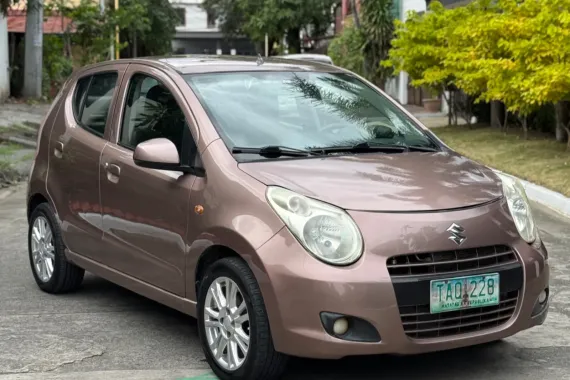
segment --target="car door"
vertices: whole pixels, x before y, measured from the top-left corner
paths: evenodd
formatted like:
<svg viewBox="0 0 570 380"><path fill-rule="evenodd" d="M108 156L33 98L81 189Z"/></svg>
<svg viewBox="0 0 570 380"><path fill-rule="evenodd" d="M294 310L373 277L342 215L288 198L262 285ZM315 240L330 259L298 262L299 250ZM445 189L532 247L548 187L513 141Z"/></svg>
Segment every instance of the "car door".
<svg viewBox="0 0 570 380"><path fill-rule="evenodd" d="M115 111L116 135L103 150L101 158L101 199L103 214L104 241L108 246L106 257L110 266L128 275L175 294L183 296L185 292L184 271L185 254L187 250L185 239L187 225L190 189L196 177L189 174L145 168L136 165L133 159L134 150L137 145L150 139L162 137L170 139L179 151L181 162L191 164L198 154L187 120L179 104L184 104L173 81L159 70L141 65L131 65L125 77L125 84L121 98L126 101Z"/></svg>
<svg viewBox="0 0 570 380"><path fill-rule="evenodd" d="M96 260L101 249L102 235L102 220L99 190L99 159L106 142L110 117L119 84L126 67L121 65L115 65L112 70L95 69L84 72L70 89L57 116L50 136L49 149L50 159L48 169L47 190L60 220L63 240L70 251Z"/></svg>

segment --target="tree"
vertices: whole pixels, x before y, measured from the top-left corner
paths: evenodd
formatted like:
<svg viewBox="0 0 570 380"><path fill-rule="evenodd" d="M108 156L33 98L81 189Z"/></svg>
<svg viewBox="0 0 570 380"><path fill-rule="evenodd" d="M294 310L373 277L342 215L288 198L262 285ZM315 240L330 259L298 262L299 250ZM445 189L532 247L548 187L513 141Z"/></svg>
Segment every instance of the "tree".
<svg viewBox="0 0 570 380"><path fill-rule="evenodd" d="M531 98L523 90L532 72L529 66L514 54L517 45L533 37L533 31L526 25L536 12L537 1L521 2L517 0L476 0L465 6L447 10L437 1L430 4L429 12L423 15L412 14L406 23L399 23L390 58L383 64L392 65L397 69L408 72L414 86L426 86L443 90L459 89L476 101L490 101L499 100L505 103L507 110L513 112L520 117L526 137L528 132L527 118L537 107L540 101ZM453 101L446 99L450 105L454 105Z"/></svg>
<svg viewBox="0 0 570 380"><path fill-rule="evenodd" d="M121 6L119 9L118 23L122 32L121 40L126 42L130 48L129 57L161 55L166 54L171 52L171 42L176 32L175 27L178 17L169 0L121 0Z"/></svg>
<svg viewBox="0 0 570 380"><path fill-rule="evenodd" d="M428 12L421 14L414 12L409 13L406 23L396 19L395 37L392 41L392 48L389 52L388 57L380 65L393 69L395 73L405 72L409 75L412 85L418 87L424 86L441 93L445 96L445 90L455 90L456 74L447 66L446 62L450 53L450 41L453 31L461 22L465 22L468 12L466 7L460 7L448 10L439 1L430 3ZM446 97L447 104L452 104L450 98ZM451 125L451 110L450 109L449 119Z"/></svg>
<svg viewBox="0 0 570 380"><path fill-rule="evenodd" d="M494 75L491 69L497 64L501 64L508 54L503 45L496 42L503 38L500 16L501 12L497 2L486 0L479 0L471 3L463 9L458 9L453 17L456 22L448 31L448 48L444 63L446 70L454 76L454 86L467 94L469 98L475 101L486 100L482 94L487 90L489 80ZM497 120L492 120L492 124L500 126L501 122L498 112L493 112L492 116ZM458 111L458 106L455 101L456 94L452 93L452 104L454 113Z"/></svg>
<svg viewBox="0 0 570 380"><path fill-rule="evenodd" d="M544 0L536 3L528 2L518 5L512 0L503 0L505 8L519 17L523 16L518 25L522 30L518 30L517 39L509 46L514 59L529 71L521 85L521 92L527 102L537 107L547 103L555 103L557 110L557 120L556 137L558 141L566 141L570 151L570 124L568 123L565 103L570 100L570 0Z"/></svg>
<svg viewBox="0 0 570 380"><path fill-rule="evenodd" d="M333 39L329 47L329 53L337 65L358 73L382 88L384 87L386 80L392 75L393 66L380 64L388 58L394 31L394 4L392 0L369 0L361 2L360 7L356 7L355 1L350 2L354 16L344 28L341 34Z"/></svg>
<svg viewBox="0 0 570 380"><path fill-rule="evenodd" d="M113 41L113 34L117 25L116 20L113 16L113 10L108 8L102 13L97 3L89 0L81 0L80 4L68 10L62 10L67 16L71 18L75 31L72 38L74 44L80 48L81 54L79 61L80 65L90 64L109 59L109 47Z"/></svg>
<svg viewBox="0 0 570 380"><path fill-rule="evenodd" d="M544 1L535 1L521 2L517 0L498 0L498 10L490 17L486 17L484 23L480 24L478 29L484 31L484 37L489 49L480 48L473 49L472 60L479 69L478 77L483 77L486 82L486 89L481 94L480 98L487 101L500 100L504 103L507 111L514 112L521 121L524 133L524 139L528 138L527 117L547 100L530 89L529 85L534 74L534 70L525 57L527 44L535 37L535 31L528 27L543 5Z"/></svg>
<svg viewBox="0 0 570 380"><path fill-rule="evenodd" d="M264 41L266 33L271 42L279 41L286 35L290 53L300 52L301 42L299 38L300 30L304 29L311 38L321 35L329 26L333 20L331 8L338 0L209 0L205 0L202 5L204 9L213 15L219 20L222 31L229 36L244 34L260 45Z"/></svg>
<svg viewBox="0 0 570 380"><path fill-rule="evenodd" d="M40 98L42 95L43 40L43 0L28 0L26 14L24 73L23 96L33 98Z"/></svg>
<svg viewBox="0 0 570 380"><path fill-rule="evenodd" d="M387 79L391 76L393 71L392 67L380 65L380 63L388 58L394 31L393 0L366 0L361 3L360 18L361 31L365 37L362 48L364 56L364 69L369 80L383 88Z"/></svg>
<svg viewBox="0 0 570 380"><path fill-rule="evenodd" d="M359 74L359 75L366 76L364 69L364 59L363 48L365 41L365 37L361 30L350 24L344 26L342 33L331 41L328 50L328 54L336 64L346 69Z"/></svg>

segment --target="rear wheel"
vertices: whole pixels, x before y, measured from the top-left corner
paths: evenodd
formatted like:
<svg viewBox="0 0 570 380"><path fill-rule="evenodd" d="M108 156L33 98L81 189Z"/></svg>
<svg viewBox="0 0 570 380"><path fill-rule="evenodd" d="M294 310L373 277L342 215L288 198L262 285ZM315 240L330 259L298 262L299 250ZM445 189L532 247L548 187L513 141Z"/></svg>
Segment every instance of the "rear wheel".
<svg viewBox="0 0 570 380"><path fill-rule="evenodd" d="M33 212L30 219L28 235L28 246L30 263L33 275L38 286L44 291L51 293L63 293L75 290L81 285L84 275L84 270L68 262L65 256L65 248L61 236L61 232L58 224L55 215L47 203L43 203L36 207Z"/></svg>
<svg viewBox="0 0 570 380"><path fill-rule="evenodd" d="M208 362L215 373L221 380L275 380L280 378L286 366L287 356L275 351L273 344L267 315L259 286L247 264L238 258L224 258L214 263L206 272L200 283L198 309L198 326L202 346Z"/></svg>

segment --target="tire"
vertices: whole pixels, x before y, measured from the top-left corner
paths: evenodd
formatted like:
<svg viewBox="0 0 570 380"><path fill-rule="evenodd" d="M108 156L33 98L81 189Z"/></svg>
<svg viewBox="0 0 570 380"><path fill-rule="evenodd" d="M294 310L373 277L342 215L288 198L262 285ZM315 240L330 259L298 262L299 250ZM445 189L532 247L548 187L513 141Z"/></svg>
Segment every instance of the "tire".
<svg viewBox="0 0 570 380"><path fill-rule="evenodd" d="M35 280L40 289L48 293L57 294L70 292L76 290L81 284L83 280L85 271L66 260L65 253L65 247L61 235L61 230L54 213L51 208L47 203L42 203L34 209L30 218L28 236L28 246L30 265ZM52 267L52 273L48 280L42 279L40 274L34 261L33 245L32 241L34 232L34 226L41 222L46 224L51 230L51 247L53 247L51 256L53 256Z"/></svg>
<svg viewBox="0 0 570 380"><path fill-rule="evenodd" d="M280 379L286 367L288 357L275 351L272 339L268 318L259 286L247 264L242 259L232 257L222 259L213 263L207 270L200 282L198 294L198 329L203 351L210 366L216 375L222 380L275 380ZM250 320L246 325L249 335L249 346L243 362L237 369L227 369L220 365L215 358L209 342L205 324L206 317L204 312L206 307L210 286L216 281L223 281L229 279L238 287L247 308L246 310ZM227 347L221 352L227 352Z"/></svg>

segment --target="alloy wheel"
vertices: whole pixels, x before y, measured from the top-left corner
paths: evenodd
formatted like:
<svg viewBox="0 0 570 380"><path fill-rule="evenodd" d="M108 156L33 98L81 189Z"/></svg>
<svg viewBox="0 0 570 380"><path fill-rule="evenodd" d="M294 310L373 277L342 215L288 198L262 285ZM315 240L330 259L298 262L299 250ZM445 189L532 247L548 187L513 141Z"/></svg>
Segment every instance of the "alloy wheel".
<svg viewBox="0 0 570 380"><path fill-rule="evenodd" d="M225 277L219 277L213 281L208 290L206 297L204 311L204 325L209 348L217 364L226 371L232 372L240 368L246 360L250 344L250 329L248 308L242 292L237 284L232 279Z"/></svg>
<svg viewBox="0 0 570 380"><path fill-rule="evenodd" d="M41 281L45 283L49 282L53 275L55 263L55 255L54 242L52 230L46 218L42 216L38 216L35 220L33 224L31 236L31 245L33 265L36 274Z"/></svg>

